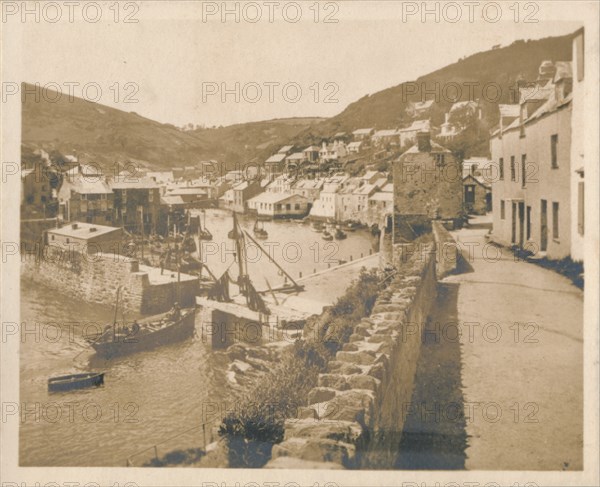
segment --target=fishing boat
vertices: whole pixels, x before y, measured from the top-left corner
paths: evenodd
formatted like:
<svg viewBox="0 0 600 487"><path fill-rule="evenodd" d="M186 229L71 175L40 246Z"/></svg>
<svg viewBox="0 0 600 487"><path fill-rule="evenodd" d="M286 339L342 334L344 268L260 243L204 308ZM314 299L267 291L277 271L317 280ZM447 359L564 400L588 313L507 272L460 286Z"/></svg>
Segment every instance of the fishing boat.
<svg viewBox="0 0 600 487"><path fill-rule="evenodd" d="M119 327L115 324L108 326L104 333L96 340L91 343L97 355L108 358L130 354L174 343L192 337L195 329L195 308L179 309L175 308L167 313L152 316L135 323L130 327L125 326Z"/></svg>
<svg viewBox="0 0 600 487"><path fill-rule="evenodd" d="M93 372L88 373L82 373L60 376L48 379L48 392L61 392L93 387L97 387L104 384L104 372L99 373Z"/></svg>
<svg viewBox="0 0 600 487"><path fill-rule="evenodd" d="M335 239L340 240L346 239L347 238L347 234L340 228L337 228L334 235Z"/></svg>
<svg viewBox="0 0 600 487"><path fill-rule="evenodd" d="M322 239L328 241L330 241L334 239L334 237L328 230L324 230L322 234Z"/></svg>
<svg viewBox="0 0 600 487"><path fill-rule="evenodd" d="M206 211L203 210L202 212L204 216L204 224L202 225L200 217L198 217L199 222L198 231L198 236L200 240L211 241L213 238L213 236L206 226Z"/></svg>
<svg viewBox="0 0 600 487"><path fill-rule="evenodd" d="M260 226L258 218L255 223L253 228L253 232L256 238L262 240L264 240L268 238L268 233L261 224Z"/></svg>
<svg viewBox="0 0 600 487"><path fill-rule="evenodd" d="M324 224L321 222L314 222L312 226L313 231L320 233L324 231L325 229Z"/></svg>

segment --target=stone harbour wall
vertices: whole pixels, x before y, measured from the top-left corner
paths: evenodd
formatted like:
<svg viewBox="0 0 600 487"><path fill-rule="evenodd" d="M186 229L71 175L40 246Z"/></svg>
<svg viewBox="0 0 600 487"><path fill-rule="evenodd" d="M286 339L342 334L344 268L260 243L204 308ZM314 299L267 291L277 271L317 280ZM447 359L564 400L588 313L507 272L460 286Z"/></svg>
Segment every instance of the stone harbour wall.
<svg viewBox="0 0 600 487"><path fill-rule="evenodd" d="M284 441L274 446L268 468L315 468L321 466L332 468L393 468L404 423L404 405L411 401L417 362L420 353L422 324L426 319L436 295L436 271L434 245L430 242L425 252L417 253L397 264L396 276L378 298L371 314L356 326L350 340L328 365L328 372L320 375L318 384L308 395L309 406L301 408L297 418L286 420ZM399 246L394 246L394 253L402 252Z"/></svg>
<svg viewBox="0 0 600 487"><path fill-rule="evenodd" d="M175 282L155 284L150 282L148 272L140 270L137 260L112 254L99 254L89 255L74 251L67 251L46 246L44 251L36 255L31 254L23 255L21 263L21 277L54 288L60 293L73 296L87 302L104 304L113 306L115 304L117 288L121 286L121 298L123 307L134 312L145 314L161 313L169 309L176 300L177 290ZM198 287L198 280L187 280L180 283L179 290L182 306L194 305Z"/></svg>

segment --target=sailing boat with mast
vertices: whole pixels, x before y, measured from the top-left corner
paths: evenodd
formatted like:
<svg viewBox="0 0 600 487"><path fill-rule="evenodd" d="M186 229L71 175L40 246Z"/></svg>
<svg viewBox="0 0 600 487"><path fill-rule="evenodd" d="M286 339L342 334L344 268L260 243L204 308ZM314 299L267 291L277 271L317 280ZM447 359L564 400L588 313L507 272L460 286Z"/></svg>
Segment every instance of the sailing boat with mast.
<svg viewBox="0 0 600 487"><path fill-rule="evenodd" d="M259 222L258 218L255 222L253 229L254 234L256 238L261 240L265 240L268 238L268 234L267 230L265 230L262 222L261 221L259 226Z"/></svg>
<svg viewBox="0 0 600 487"><path fill-rule="evenodd" d="M263 294L277 292L297 292L303 290L303 286L298 284L250 234L248 231L242 229L238 223L236 214L233 212L233 229L228 233L229 238L235 241L236 251L236 258L239 274L236 280L229 275L229 267L215 283L211 290L208 293L208 299L223 302L229 302L233 301L230 295L229 287L230 283L236 284L239 288L240 294L245 297L246 305L250 310L266 315L271 313L262 297ZM273 288L268 284L268 289L264 291L259 291L255 288L248 271L248 264L246 254L246 239L250 240L267 258L268 260L276 266L281 274L285 276L286 280L284 285L277 288Z"/></svg>
<svg viewBox="0 0 600 487"><path fill-rule="evenodd" d="M95 350L96 354L104 358L111 358L130 354L171 344L192 337L195 329L195 307L181 309L176 301L171 310L165 313L155 315L139 320L135 320L131 326L124 325L119 327L116 320L121 286L117 290L114 319L112 325L106 326L104 333L97 339L90 342L90 346ZM177 299L180 300L180 272L178 272L177 289Z"/></svg>
<svg viewBox="0 0 600 487"><path fill-rule="evenodd" d="M202 213L204 216L204 224L202 224L201 217L201 216L198 217L199 221L198 232L198 236L200 240L212 241L213 237L212 233L208 230L208 229L206 225L206 211L202 209Z"/></svg>

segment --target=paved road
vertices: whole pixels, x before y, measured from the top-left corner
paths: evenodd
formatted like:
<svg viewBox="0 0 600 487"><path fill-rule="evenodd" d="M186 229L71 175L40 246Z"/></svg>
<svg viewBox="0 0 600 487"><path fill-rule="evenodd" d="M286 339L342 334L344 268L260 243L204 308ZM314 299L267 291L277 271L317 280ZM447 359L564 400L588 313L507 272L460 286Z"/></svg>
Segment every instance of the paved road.
<svg viewBox="0 0 600 487"><path fill-rule="evenodd" d="M530 263L516 262L512 254L505 248L497 261L497 249L486 245L484 224L454 233L463 250L476 249L471 254L463 252L466 261L461 274L448 277L440 283L437 304L426 326L422 351L417 370L417 384L407 415L398 467L411 469L577 470L583 467L583 293L562 276Z"/></svg>

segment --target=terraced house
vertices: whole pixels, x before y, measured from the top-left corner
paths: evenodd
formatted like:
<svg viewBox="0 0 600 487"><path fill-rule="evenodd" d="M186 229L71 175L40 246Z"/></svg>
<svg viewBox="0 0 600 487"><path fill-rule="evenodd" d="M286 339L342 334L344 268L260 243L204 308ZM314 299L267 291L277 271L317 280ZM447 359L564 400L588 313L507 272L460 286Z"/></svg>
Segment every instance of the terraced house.
<svg viewBox="0 0 600 487"><path fill-rule="evenodd" d="M559 259L569 256L571 252L571 180L575 177L571 163L571 151L573 80L571 62L556 62L543 61L535 84L520 90L519 115L512 123L501 123L501 128L493 133L490 141L492 158L499 168L492 184L493 204L493 240L502 245L519 247L552 259ZM579 130L576 125L572 131Z"/></svg>

